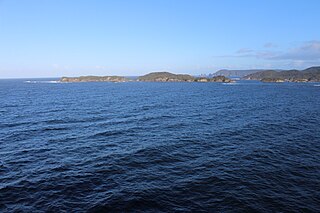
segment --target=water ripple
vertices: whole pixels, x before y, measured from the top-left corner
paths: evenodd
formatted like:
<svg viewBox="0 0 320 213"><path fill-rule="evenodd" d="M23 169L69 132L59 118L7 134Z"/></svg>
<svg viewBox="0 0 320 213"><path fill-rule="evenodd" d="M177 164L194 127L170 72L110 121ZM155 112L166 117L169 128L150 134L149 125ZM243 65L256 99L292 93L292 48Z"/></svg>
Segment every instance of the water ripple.
<svg viewBox="0 0 320 213"><path fill-rule="evenodd" d="M239 82L229 87L221 84L173 83L141 83L111 84L97 83L77 84L25 83L21 81L3 81L0 85L0 96L0 177L0 212L212 212L317 212L320 208L320 143L319 125L320 121L320 101L319 90L311 84L283 84L279 85Z"/></svg>

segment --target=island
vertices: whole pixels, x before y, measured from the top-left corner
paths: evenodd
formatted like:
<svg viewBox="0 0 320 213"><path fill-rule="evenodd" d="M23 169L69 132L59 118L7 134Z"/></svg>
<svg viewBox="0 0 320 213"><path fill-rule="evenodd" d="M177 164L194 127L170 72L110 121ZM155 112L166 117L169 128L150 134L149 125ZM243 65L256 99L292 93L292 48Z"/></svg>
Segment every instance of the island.
<svg viewBox="0 0 320 213"><path fill-rule="evenodd" d="M121 76L92 76L70 77L61 77L60 82L72 83L73 82L126 82L130 81L145 82L212 82L229 83L234 82L234 81L224 76L217 76L209 78L205 77L196 77L186 74L175 74L168 72L153 72L139 77L135 80L131 79Z"/></svg>
<svg viewBox="0 0 320 213"><path fill-rule="evenodd" d="M247 75L241 79L248 80L258 80L264 82L273 82L277 83L286 82L320 82L320 66L318 67L311 67L301 71L297 70L288 70L282 71L270 70L258 72L251 74Z"/></svg>
<svg viewBox="0 0 320 213"><path fill-rule="evenodd" d="M220 82L227 83L234 82L234 81L230 79L223 76L218 76L210 78L202 77L194 77L190 75L184 74L175 74L167 72L154 72L146 75L142 76L137 79L137 81L157 82Z"/></svg>
<svg viewBox="0 0 320 213"><path fill-rule="evenodd" d="M195 78L195 82L213 82L228 83L234 83L235 81L231 79L224 76L213 76L215 77L207 78L203 77Z"/></svg>
<svg viewBox="0 0 320 213"><path fill-rule="evenodd" d="M129 79L121 76L82 76L78 77L62 77L60 80L60 82L125 82L129 81Z"/></svg>
<svg viewBox="0 0 320 213"><path fill-rule="evenodd" d="M175 74L168 72L153 72L142 76L138 77L137 81L141 81L156 82L193 82L195 78L193 76L185 74Z"/></svg>

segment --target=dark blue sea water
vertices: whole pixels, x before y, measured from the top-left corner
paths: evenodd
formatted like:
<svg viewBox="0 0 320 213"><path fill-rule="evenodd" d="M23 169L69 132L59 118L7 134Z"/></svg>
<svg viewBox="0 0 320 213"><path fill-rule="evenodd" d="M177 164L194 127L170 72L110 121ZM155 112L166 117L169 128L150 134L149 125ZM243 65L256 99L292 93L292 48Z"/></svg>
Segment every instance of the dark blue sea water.
<svg viewBox="0 0 320 213"><path fill-rule="evenodd" d="M317 83L285 83L281 84L241 81L235 84L205 83L145 83L139 82L117 83L55 83L41 80L0 80L0 212L320 212L320 88Z"/></svg>

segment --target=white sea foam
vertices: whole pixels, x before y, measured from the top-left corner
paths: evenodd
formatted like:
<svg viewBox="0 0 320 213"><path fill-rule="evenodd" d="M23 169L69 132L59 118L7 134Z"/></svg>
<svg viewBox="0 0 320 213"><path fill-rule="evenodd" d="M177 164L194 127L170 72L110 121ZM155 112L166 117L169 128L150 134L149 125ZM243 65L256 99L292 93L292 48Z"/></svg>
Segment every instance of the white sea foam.
<svg viewBox="0 0 320 213"><path fill-rule="evenodd" d="M25 81L25 83L62 83L59 81Z"/></svg>
<svg viewBox="0 0 320 213"><path fill-rule="evenodd" d="M231 83L221 83L224 85L236 85L240 83L233 82Z"/></svg>
<svg viewBox="0 0 320 213"><path fill-rule="evenodd" d="M318 84L316 85L313 86L320 87L320 84Z"/></svg>

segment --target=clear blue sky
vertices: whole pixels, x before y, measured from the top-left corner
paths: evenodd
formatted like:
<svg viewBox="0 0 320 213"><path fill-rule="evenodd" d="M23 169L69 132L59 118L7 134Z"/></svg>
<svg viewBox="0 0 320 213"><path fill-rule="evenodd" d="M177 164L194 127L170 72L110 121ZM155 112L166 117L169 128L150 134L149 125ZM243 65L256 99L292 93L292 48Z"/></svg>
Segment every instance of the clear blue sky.
<svg viewBox="0 0 320 213"><path fill-rule="evenodd" d="M271 0L265 1L251 0L219 0L103 0L99 1L85 0L0 0L0 78L33 77L49 77L89 75L139 75L154 71L166 70L178 73L188 73L192 74L211 73L221 69L282 68L296 68L300 69L315 65L320 65L320 0Z"/></svg>

